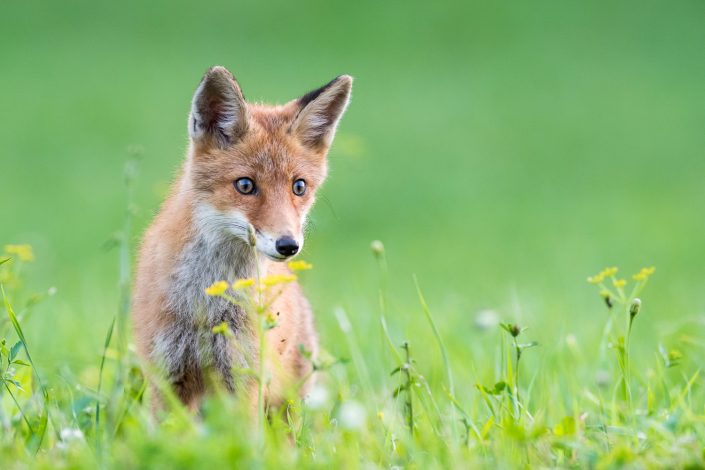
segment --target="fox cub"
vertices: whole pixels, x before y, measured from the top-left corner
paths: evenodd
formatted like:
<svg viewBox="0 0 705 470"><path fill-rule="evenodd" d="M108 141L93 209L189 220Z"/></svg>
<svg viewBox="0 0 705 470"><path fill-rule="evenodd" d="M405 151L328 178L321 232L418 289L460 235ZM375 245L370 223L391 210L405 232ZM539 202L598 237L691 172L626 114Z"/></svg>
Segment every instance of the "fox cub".
<svg viewBox="0 0 705 470"><path fill-rule="evenodd" d="M350 97L353 78L344 75L301 97L279 106L248 103L232 73L220 66L209 69L196 89L188 121L189 146L183 167L158 215L145 234L138 257L133 303L135 336L140 356L162 372L178 398L186 405L196 409L214 376L228 391L250 394L251 388L236 380L232 369L251 367L258 361L258 338L246 312L218 297L208 297L204 290L215 281L289 273L285 262L301 251L307 215L327 172L327 154ZM289 283L275 300L270 311L279 313L277 326L267 332L265 359L271 375L266 392L268 403L280 403L284 391L311 375L310 360L301 355L300 345L315 356L318 346L311 307L296 283ZM212 328L226 321L235 339L212 333ZM259 256L251 247L251 236Z"/></svg>

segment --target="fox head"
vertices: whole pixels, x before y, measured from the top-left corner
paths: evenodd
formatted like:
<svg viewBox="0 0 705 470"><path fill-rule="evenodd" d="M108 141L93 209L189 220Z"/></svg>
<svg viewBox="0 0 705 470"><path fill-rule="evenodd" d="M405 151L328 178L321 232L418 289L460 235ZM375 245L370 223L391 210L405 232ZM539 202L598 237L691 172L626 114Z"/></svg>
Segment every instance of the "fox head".
<svg viewBox="0 0 705 470"><path fill-rule="evenodd" d="M283 261L297 254L303 246L303 231L308 213L314 202L316 192L325 179L327 171L327 155L340 119L349 101L353 79L346 75L340 76L323 86L281 106L247 103L237 81L227 69L218 66L208 70L196 90L187 126L191 140L186 174L196 201L194 211L197 227L209 237L234 237L250 244L254 241L258 250L270 259Z"/></svg>

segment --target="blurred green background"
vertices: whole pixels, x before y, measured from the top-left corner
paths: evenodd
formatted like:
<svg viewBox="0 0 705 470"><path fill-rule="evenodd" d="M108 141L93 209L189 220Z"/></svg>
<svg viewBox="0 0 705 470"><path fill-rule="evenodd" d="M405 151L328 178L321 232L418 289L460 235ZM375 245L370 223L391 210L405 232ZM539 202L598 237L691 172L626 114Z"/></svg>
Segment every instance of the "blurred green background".
<svg viewBox="0 0 705 470"><path fill-rule="evenodd" d="M33 288L58 287L58 294L35 312L27 325L43 364L97 365L104 334L117 308L117 251L101 248L122 226L125 210L124 168L130 145L144 149L136 191L137 214L134 244L154 214L183 158L187 141L186 120L192 94L205 68L218 63L232 69L250 101L286 102L345 72L356 77L352 102L330 155L331 173L316 208L303 257L316 265L303 281L317 311L323 345L344 355L333 310L344 307L372 361L380 347L377 269L368 244L378 238L386 244L391 280L390 323L397 337L414 337L424 360L436 351L423 345L431 338L415 298L412 276L415 272L456 361L484 361L483 345L495 344L474 327L477 312L487 309L531 327L530 336L545 345L540 354L547 358L565 334L574 333L579 341L594 341L604 322L604 308L585 278L607 265L619 265L630 274L644 265L657 265L657 272L645 294L644 320L636 326L644 348L654 349L653 339L704 310L705 218L705 4L701 1L576 2L280 1L267 2L95 1L25 1L0 4L0 243L32 243L38 260L26 269Z"/></svg>

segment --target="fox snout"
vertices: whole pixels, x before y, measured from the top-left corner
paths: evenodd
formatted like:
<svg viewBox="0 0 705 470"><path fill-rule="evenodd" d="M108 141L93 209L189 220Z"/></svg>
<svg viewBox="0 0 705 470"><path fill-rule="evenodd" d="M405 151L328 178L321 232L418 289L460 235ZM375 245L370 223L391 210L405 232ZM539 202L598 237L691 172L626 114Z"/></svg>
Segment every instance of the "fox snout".
<svg viewBox="0 0 705 470"><path fill-rule="evenodd" d="M276 261L283 261L292 257L299 253L303 245L303 236L297 237L291 234L286 234L275 236L263 231L256 230L256 249L269 258Z"/></svg>

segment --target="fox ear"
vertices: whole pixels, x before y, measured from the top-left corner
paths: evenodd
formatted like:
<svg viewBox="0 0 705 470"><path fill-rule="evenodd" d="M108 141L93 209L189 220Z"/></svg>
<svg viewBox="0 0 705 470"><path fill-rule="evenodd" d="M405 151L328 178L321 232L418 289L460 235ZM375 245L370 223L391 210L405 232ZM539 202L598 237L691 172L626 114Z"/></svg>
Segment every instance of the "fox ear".
<svg viewBox="0 0 705 470"><path fill-rule="evenodd" d="M353 78L347 75L342 75L320 88L310 92L300 98L296 102L300 109L291 127L291 132L300 138L305 145L315 148L326 148L331 145L338 123L348 104L350 97Z"/></svg>
<svg viewBox="0 0 705 470"><path fill-rule="evenodd" d="M241 138L247 129L247 109L244 97L238 84L233 75L225 68L218 65L209 69L201 81L194 95L189 120L189 134L194 141L212 145L221 148L227 148Z"/></svg>

